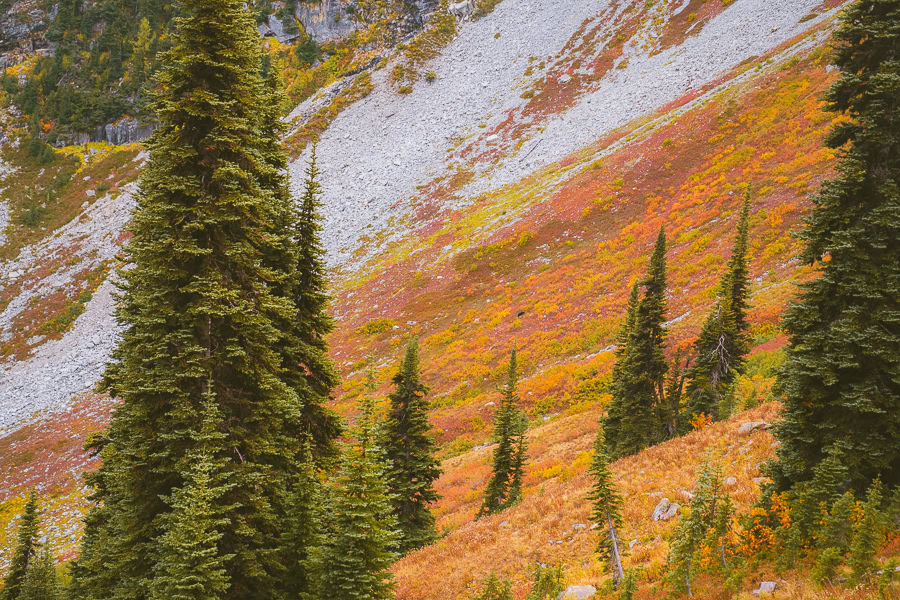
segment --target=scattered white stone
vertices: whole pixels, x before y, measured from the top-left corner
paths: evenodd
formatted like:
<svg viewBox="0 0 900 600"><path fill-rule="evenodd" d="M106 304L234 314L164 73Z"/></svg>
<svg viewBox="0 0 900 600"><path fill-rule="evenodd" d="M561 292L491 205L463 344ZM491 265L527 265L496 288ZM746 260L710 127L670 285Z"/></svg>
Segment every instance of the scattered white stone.
<svg viewBox="0 0 900 600"><path fill-rule="evenodd" d="M777 584L773 581L762 581L759 588L753 591L753 595L771 594L776 588Z"/></svg>

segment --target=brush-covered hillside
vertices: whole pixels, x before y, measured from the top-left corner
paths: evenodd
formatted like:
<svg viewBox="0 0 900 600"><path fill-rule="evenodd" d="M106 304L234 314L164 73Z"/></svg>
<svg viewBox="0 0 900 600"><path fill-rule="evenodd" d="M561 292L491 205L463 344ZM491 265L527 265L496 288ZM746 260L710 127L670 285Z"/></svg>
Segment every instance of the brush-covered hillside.
<svg viewBox="0 0 900 600"><path fill-rule="evenodd" d="M776 384L790 338L781 319L803 283L820 276L799 236L822 183L836 176L843 151L824 143L830 131L848 123L848 117L829 108L826 93L838 79L833 36L851 2L838 0L478 0L474 2L391 0L251 2L265 72L276 71L285 91L281 134L293 198L307 193L308 164L315 151L321 187L319 213L333 330L326 339L338 382L325 405L350 425L368 421L358 399L374 396L376 413L384 415L407 344L417 339L423 394L440 467L432 509L439 539L393 564L397 600L537 599L535 578L554 577L553 595L571 586L592 586L598 597L660 598L689 594L704 598L752 597L757 591L785 598L895 598L900 592L891 579L900 547L895 523L886 516L874 556L880 574L862 579L846 555L823 561L778 533L773 514L791 518L764 465L783 443L772 436L787 392ZM98 444L120 400L98 385L124 328L114 315L142 174L150 162L146 138L161 126L148 101L183 16L178 2L0 0L0 409L0 577L9 572L28 491L35 490L43 508L41 533L63 562L78 557L92 492L83 475L99 468ZM667 238L663 357L673 375L694 362L695 343L712 311L719 310L745 197L749 199L745 357L729 380L721 421L685 416L667 441L628 456L611 457L610 472L623 501L618 534L627 586L595 552L604 525L592 515L589 497L597 434L615 396L630 290L644 280L661 229ZM520 502L499 514L477 518L492 471L494 428L512 349L518 355L518 393L527 444ZM679 544L704 465L718 465L720 493L733 503L733 528L721 538L721 570L712 544L691 568L687 591L670 578ZM849 523L866 522L865 490L859 491ZM485 591L492 574L509 595Z"/></svg>

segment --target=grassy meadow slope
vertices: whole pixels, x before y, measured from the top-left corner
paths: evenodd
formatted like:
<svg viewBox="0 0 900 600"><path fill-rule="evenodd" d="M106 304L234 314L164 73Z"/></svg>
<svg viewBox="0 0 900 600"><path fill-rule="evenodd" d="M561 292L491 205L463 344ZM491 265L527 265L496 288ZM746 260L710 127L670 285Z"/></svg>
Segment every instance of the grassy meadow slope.
<svg viewBox="0 0 900 600"><path fill-rule="evenodd" d="M452 141L441 170L418 184L406 214L390 222L402 235L374 231L358 239L359 268L335 271L333 311L339 322L330 347L344 379L333 405L351 420L367 367L374 366L382 395L409 336L418 336L444 468L436 517L446 537L396 564L400 600L470 598L478 582L492 570L512 579L517 598L524 597L529 570L538 562L565 564L567 583L603 583L606 576L591 555L595 536L573 525L587 523L586 472L598 419L605 409L615 339L630 286L640 276L659 227L669 235L669 351L686 350L698 332L728 258L738 210L746 186L752 184L752 357L737 386L748 412L613 464L626 499L624 538L633 543L625 565L640 568L640 598L657 598L673 523L653 522L649 515L661 496L685 503L701 459L710 452L738 482L730 488L740 513L748 511L758 492L758 464L774 454L770 433L736 434L743 421L777 419L778 405L771 389L784 340L778 320L799 282L815 274L795 260L801 243L792 236L810 209L809 196L835 166L836 153L822 147L822 136L837 120L824 110L822 94L835 77L826 48L838 1L823 1L808 17L817 24L758 56L752 56L708 82L499 188L479 184L515 163L529 164L528 149L556 116L574 108L590 87L627 66L628 52L658 53L676 47L722 13L732 2L692 0L617 6L614 37L601 24L587 19L557 56L534 58L528 77L516 92L522 104ZM64 409L34 415L0 434L0 572L5 568L17 513L29 488L36 485L48 507L45 532L66 559L76 552L86 500L79 473L96 465L79 450L84 439L107 424L112 402L87 391ZM47 274L33 270L0 288L0 314L24 291L45 299L48 275L68 269L85 276L58 284L59 294L25 315L31 319L0 345L1 355L21 359L35 356L44 340L69 332L97 287L108 294L110 281L90 277L114 263L113 245L95 254L53 246ZM532 423L524 503L504 514L473 522L488 474L490 425L501 372L513 343L518 347L523 374L519 392ZM71 170L81 194L91 189L88 205L107 212L129 207L140 149L103 147L55 168ZM48 228L27 235L47 235L74 215L86 223L97 217L79 215L76 195L66 192L48 206ZM786 597L860 597L846 591L821 591L788 576L778 589ZM4 185L26 185L26 179L48 174L22 161ZM739 584L742 595L773 574L765 564ZM700 581L703 597L728 597L716 582ZM106 231L115 246L127 241L127 230ZM24 203L11 205L13 220L30 208ZM53 320L67 311L79 313L63 324ZM12 238L16 252L34 239ZM77 233L67 240L88 241L92 232ZM123 176L108 180L103 165ZM590 77L578 61L590 57ZM671 10L658 24L656 9ZM609 107L592 104L598 115Z"/></svg>

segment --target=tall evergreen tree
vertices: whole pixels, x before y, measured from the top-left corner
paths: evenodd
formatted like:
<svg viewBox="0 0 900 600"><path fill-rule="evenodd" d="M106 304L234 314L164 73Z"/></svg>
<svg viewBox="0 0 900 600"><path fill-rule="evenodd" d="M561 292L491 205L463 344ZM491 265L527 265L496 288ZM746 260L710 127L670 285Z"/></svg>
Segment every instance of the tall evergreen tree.
<svg viewBox="0 0 900 600"><path fill-rule="evenodd" d="M641 282L645 292L636 307L625 350L620 359L621 366L617 366L618 378L613 387L614 394L609 411L616 419L605 421L604 436L614 458L635 453L665 437L665 426L660 417L665 410L665 380L668 369L664 354L666 334L663 324L666 318L666 242L665 231L661 227L650 261L646 278Z"/></svg>
<svg viewBox="0 0 900 600"><path fill-rule="evenodd" d="M188 455L184 487L174 490L167 502L173 509L163 517L163 534L159 539L156 551L157 557L149 594L151 600L216 600L224 597L230 585L226 565L235 555L222 555L218 550L223 528L227 523L226 514L229 507L223 506L221 500L233 486L227 479L226 460L217 457L224 453L220 443L226 436L218 431L221 418L213 394L209 392L204 404L202 426L196 437L198 447Z"/></svg>
<svg viewBox="0 0 900 600"><path fill-rule="evenodd" d="M29 563L27 573L21 591L20 600L63 600L63 593L56 567L56 559L49 545L45 545L33 558Z"/></svg>
<svg viewBox="0 0 900 600"><path fill-rule="evenodd" d="M497 445L493 452L492 476L487 486L484 500L477 517L499 512L518 503L521 499L521 490L527 446L525 435L527 420L520 408L517 387L518 376L517 367L516 350L512 349L507 373L507 381L503 390L503 397L495 417L493 439Z"/></svg>
<svg viewBox="0 0 900 600"><path fill-rule="evenodd" d="M617 456L617 433L621 428L625 405L624 400L627 387L626 371L625 371L631 334L633 328L640 299L640 283L636 281L632 287L626 310L626 316L616 339L617 347L615 351L616 361L612 370L610 391L612 398L606 415L602 422L605 443L609 454Z"/></svg>
<svg viewBox="0 0 900 600"><path fill-rule="evenodd" d="M252 14L240 0L186 0L157 80L159 92L154 109L162 124L149 143L150 154L131 227L135 235L127 251L131 268L123 271L123 290L117 315L126 330L105 376L110 392L121 399L106 437L93 444L104 464L93 479L97 504L87 522L84 551L72 570L75 598L147 598L159 566L168 516L177 508L165 500L189 484L190 471L184 467L194 447L205 395L214 396L221 419L223 474L232 485L216 503L223 510L217 558L226 558L224 579L230 583L222 598L277 598L283 594L284 570L276 551L289 500L290 475L296 470L302 450L304 396L291 375L304 368L285 361L283 339L292 333L283 326L299 314L289 284L296 271L295 229L286 214L286 181L279 173L281 162L274 159L270 118L264 108L270 100L260 76L261 52Z"/></svg>
<svg viewBox="0 0 900 600"><path fill-rule="evenodd" d="M22 588L28 572L29 565L34 558L40 545L38 538L40 522L40 511L36 492L32 488L19 525L17 544L7 574L3 582L3 587L0 591L0 600L18 600L22 594Z"/></svg>
<svg viewBox="0 0 900 600"><path fill-rule="evenodd" d="M439 464L434 457L436 445L432 436L425 399L428 389L420 380L417 340L413 339L407 346L406 354L393 381L395 389L389 397L390 407L387 417L380 430L381 443L387 461L386 480L393 499L394 513L397 518L401 535L400 552L404 553L432 542L436 538L435 521L429 507L440 498L434 488L434 483L442 473Z"/></svg>
<svg viewBox="0 0 900 600"><path fill-rule="evenodd" d="M398 555L394 551L400 538L389 492L385 484L383 455L376 438L374 399L366 395L361 402L361 415L355 433L356 442L345 449L329 504L323 514L328 523L313 551L312 563L318 575L318 597L333 600L388 600L394 597L394 581L390 568Z"/></svg>
<svg viewBox="0 0 900 600"><path fill-rule="evenodd" d="M622 499L612 480L612 476L609 466L609 460L606 454L604 441L600 430L597 436L594 447L594 454L589 472L593 481L592 487L587 497L592 503L591 519L598 525L601 533L597 548L597 552L601 559L609 561L613 574L613 580L616 585L624 581L625 576L621 560L621 552L618 534L622 522L621 513Z"/></svg>
<svg viewBox="0 0 900 600"><path fill-rule="evenodd" d="M715 420L729 416L722 411L726 401L729 387L734 380L748 350L746 313L749 306L749 269L748 248L750 201L750 189L748 185L738 222L736 238L727 270L719 287L718 300L704 323L700 336L694 345L695 360L687 375L688 382L686 392L687 400L685 412L691 417L704 413ZM686 424L682 424L683 431Z"/></svg>
<svg viewBox="0 0 900 600"><path fill-rule="evenodd" d="M834 37L837 48L833 61L842 71L827 95L830 111L847 116L826 137L827 146L842 151L837 177L823 185L801 235L806 242L803 261L820 266L820 277L802 285L799 299L788 309L783 323L790 336L786 362L777 382L783 397L782 419L775 432L781 444L769 471L777 489L783 490L812 479L815 467L828 455L828 449L839 442L845 444L850 484L860 494L880 474L888 489L900 485L900 243L900 88L900 65L897 48L900 41L900 3L895 0L858 0L846 9Z"/></svg>
<svg viewBox="0 0 900 600"><path fill-rule="evenodd" d="M327 356L328 346L326 338L334 328L334 323L327 310L330 297L327 291L327 270L324 258L325 251L320 238L321 227L320 206L321 185L318 180L320 172L317 165L316 146L312 147L293 238L297 253L297 263L291 282L292 298L298 310L289 330L295 343L286 351L286 369L290 371L299 365L303 385L300 389L303 398L302 419L305 430L312 438L314 455L318 458L330 456L336 452L335 440L342 434L341 421L337 414L326 406L339 379L333 361Z"/></svg>

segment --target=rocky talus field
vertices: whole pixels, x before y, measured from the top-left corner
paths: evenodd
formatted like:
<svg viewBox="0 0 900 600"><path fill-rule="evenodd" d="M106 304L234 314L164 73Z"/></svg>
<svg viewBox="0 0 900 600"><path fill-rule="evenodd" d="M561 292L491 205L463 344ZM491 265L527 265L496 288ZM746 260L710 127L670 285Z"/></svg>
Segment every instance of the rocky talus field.
<svg viewBox="0 0 900 600"><path fill-rule="evenodd" d="M724 271L745 186L751 184L752 355L736 386L747 412L612 464L626 496L627 567L641 568L647 582L661 574L678 508L667 519L653 520L654 508L688 502L696 468L708 451L721 458L738 511L750 510L762 481L758 466L775 452L768 426L779 413L771 385L785 339L778 320L798 284L813 273L795 259L802 245L793 235L810 209L809 197L836 166L836 154L821 143L836 117L824 110L823 93L838 74L829 64L829 39L843 4L840 0L501 0L437 36L434 24L450 22L435 4L422 2L401 44L362 49L344 73L327 78L288 114L291 185L298 196L314 132L322 175L324 228L337 328L329 342L343 379L333 406L350 420L370 363L385 393L407 339L418 335L443 467L435 513L445 538L397 563L398 598L408 600L466 599L492 570L509 578L522 598L534 563L564 563L568 585L598 585L607 575L594 559L585 478L598 419L610 398L606 391L619 326L632 282L640 277L660 226L665 226L669 241L669 350L674 354L696 338ZM86 502L81 472L96 466L80 449L85 438L106 425L115 401L94 390L119 333L114 316L116 275L146 154L140 141L86 141L57 148L58 159L43 166L29 158L17 135L26 125L13 106L0 111L0 574L4 571L25 492L35 486L47 507L50 541L69 559L76 553ZM501 516L473 521L489 474L490 426L501 373L515 343L523 373L520 392L532 426L524 502ZM26 75L33 55L53 48L8 49L0 66L16 77ZM274 52L284 45L276 22L259 27ZM778 580L785 597L808 597L801 581ZM315 12L321 37L350 35L352 27L325 27ZM759 572L740 594L747 597L774 573ZM2 23L13 23L29 4L15 1ZM316 10L341 10L336 0Z"/></svg>

